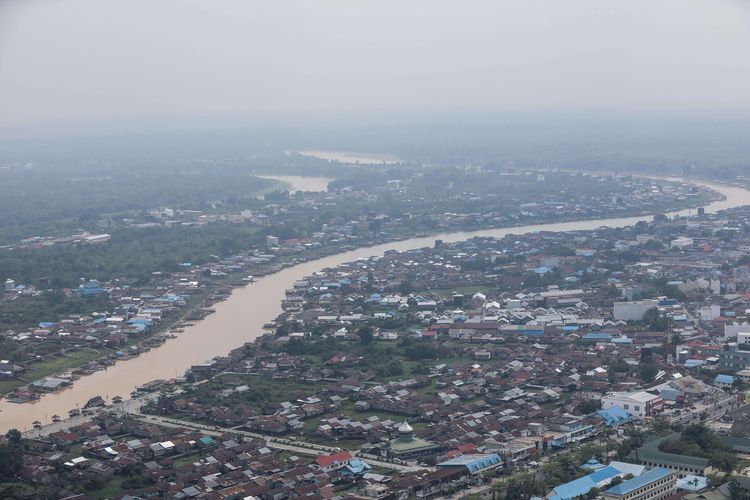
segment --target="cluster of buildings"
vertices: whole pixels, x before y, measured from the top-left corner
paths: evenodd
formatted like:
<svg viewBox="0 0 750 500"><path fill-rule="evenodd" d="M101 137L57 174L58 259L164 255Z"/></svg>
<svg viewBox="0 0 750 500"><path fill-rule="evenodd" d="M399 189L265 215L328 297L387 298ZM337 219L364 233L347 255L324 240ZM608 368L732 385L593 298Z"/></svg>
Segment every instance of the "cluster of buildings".
<svg viewBox="0 0 750 500"><path fill-rule="evenodd" d="M86 481L91 473L125 475L128 463L143 463L145 483L132 482L135 492L171 498L395 498L443 496L484 484L503 473L593 440L621 439L624 427L703 422L738 439L730 442L738 456L750 448L737 433L750 419L736 409L744 402L743 384L750 380L750 245L746 223L750 210L741 208L720 214L678 219L658 218L629 228L479 238L405 252L394 251L323 270L293 284L285 293L281 313L263 337L190 370L194 382L178 384L144 410L173 419L234 429L217 437L185 428L163 428L109 415L35 443L40 452L26 462L29 480L60 481L59 467ZM397 222L391 217L364 217L325 225L321 232L293 240L267 235L264 248L202 266L186 266L139 289L89 281L73 292L83 297L107 293L112 311L42 324L31 333L4 332L12 343L71 339L121 346L181 310L213 279L259 269L269 272L312 256L334 244L352 244ZM606 499L687 497L708 488L709 463L698 457L668 456L649 440L627 461L589 462L575 481L555 486L547 497L560 500L587 495L595 488ZM344 189L311 197L297 197L268 217L290 217L296 212L373 194ZM342 451L314 457L273 446L280 440L299 448L338 444ZM672 196L677 199L698 194L650 185L647 190L629 189L635 197ZM539 216L546 210L574 209L548 200L521 207L523 216ZM457 213L439 215L438 227L473 224ZM0 376L15 377L24 364L8 360L0 362ZM30 392L51 390L65 378L56 377L31 384ZM194 311L197 315L229 289L216 291ZM409 194L409 180L384 187ZM170 219L182 214L163 212L152 216ZM70 445L77 453L60 453Z"/></svg>

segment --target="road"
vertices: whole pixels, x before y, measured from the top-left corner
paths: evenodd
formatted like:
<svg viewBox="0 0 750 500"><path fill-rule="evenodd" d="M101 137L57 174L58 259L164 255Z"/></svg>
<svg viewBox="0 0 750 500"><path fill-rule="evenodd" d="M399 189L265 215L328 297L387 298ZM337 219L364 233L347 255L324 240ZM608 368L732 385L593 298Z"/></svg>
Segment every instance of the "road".
<svg viewBox="0 0 750 500"><path fill-rule="evenodd" d="M687 424L690 423L701 423L700 415L705 412L708 417L702 422L705 422L719 418L726 413L739 407L736 401L736 396L732 395L719 395L718 397L710 399L705 402L695 403L696 409L694 410L683 409L680 415L669 417L669 421L674 424L679 423Z"/></svg>
<svg viewBox="0 0 750 500"><path fill-rule="evenodd" d="M28 429L23 433L24 437L32 439L44 437L57 432L69 429L82 424L93 419L98 412L103 409L97 408L93 415L81 415L48 424L38 429ZM121 416L128 414L139 414L141 406L146 402L149 397L147 394L136 398L129 399L117 404L110 405L106 409Z"/></svg>
<svg viewBox="0 0 750 500"><path fill-rule="evenodd" d="M337 452L338 448L313 443L296 441L292 442L288 440L270 437L262 434L240 430L236 428L222 428L171 419L159 416L138 414L136 418L166 427L197 429L208 435L217 436L227 433L236 434L246 437L263 439L269 449L289 451L303 455L317 456L323 453ZM416 463L396 464L378 459L371 455L358 452L354 452L354 456L360 456L372 465L384 468L402 471L411 471L423 469L429 469L429 467L419 467Z"/></svg>
<svg viewBox="0 0 750 500"><path fill-rule="evenodd" d="M141 396L112 405L107 409L119 415L130 415L141 420L166 427L195 429L212 436L219 436L226 433L236 434L246 437L263 439L269 449L288 451L302 455L317 456L323 453L335 453L339 448L312 443L288 440L233 428L226 428L172 419L166 417L144 414L140 412L141 407L147 400L149 396ZM49 435L84 423L93 419L95 415L80 415L58 422L49 424L37 429L27 430L23 435L27 438L41 438ZM427 469L434 470L434 468L417 466L416 462L401 464L384 461L375 456L354 450L353 454L364 459L373 466L406 472Z"/></svg>

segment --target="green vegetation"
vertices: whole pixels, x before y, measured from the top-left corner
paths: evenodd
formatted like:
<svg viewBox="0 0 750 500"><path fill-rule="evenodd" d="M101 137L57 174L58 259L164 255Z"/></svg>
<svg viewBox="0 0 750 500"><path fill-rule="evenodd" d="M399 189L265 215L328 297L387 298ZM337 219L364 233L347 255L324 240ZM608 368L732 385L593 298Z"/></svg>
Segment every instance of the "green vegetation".
<svg viewBox="0 0 750 500"><path fill-rule="evenodd" d="M11 329L23 329L37 324L42 321L54 322L72 314L89 314L93 312L107 310L113 305L105 295L96 296L85 299L80 298L73 294L68 296L60 289L44 291L40 296L25 296L15 297L11 300L4 300L0 302L0 331Z"/></svg>
<svg viewBox="0 0 750 500"><path fill-rule="evenodd" d="M508 479L497 483L494 488L498 498L504 500L527 499L533 496L543 496L554 486L574 480L587 474L589 472L580 468L580 464L584 463L593 457L603 459L606 450L601 446L589 445L576 452L557 455L548 462L532 472L526 472L515 474ZM595 498L597 492L593 490L591 498Z"/></svg>
<svg viewBox="0 0 750 500"><path fill-rule="evenodd" d="M576 411L583 415L587 415L601 409L602 405L600 399L587 399L578 404L576 408Z"/></svg>
<svg viewBox="0 0 750 500"><path fill-rule="evenodd" d="M182 165L164 165L154 169L151 165L133 166L97 164L93 165L47 165L12 168L0 170L0 211L4 216L0 221L0 242L11 243L19 239L36 235L75 233L79 228L94 229L99 218L112 214L165 206L176 209L210 209L218 203L229 206L240 205L245 199L279 183L251 176L247 169L235 168L186 167Z"/></svg>
<svg viewBox="0 0 750 500"><path fill-rule="evenodd" d="M0 381L0 394L4 394L26 384L31 381L57 374L66 370L77 367L89 362L100 358L109 354L111 352L102 348L97 349L89 347L77 348L69 349L63 353L57 352L60 348L60 344L56 343L49 343L47 347L55 353L46 356L40 360L28 364L28 368L22 379L14 380L6 380Z"/></svg>
<svg viewBox="0 0 750 500"><path fill-rule="evenodd" d="M669 453L707 458L712 466L725 472L731 472L737 464L737 459L731 446L715 433L704 426L699 424L694 424L686 427L677 440L668 439L660 443L659 450Z"/></svg>
<svg viewBox="0 0 750 500"><path fill-rule="evenodd" d="M46 284L45 288L77 287L82 277L105 281L119 277L124 283L137 284L147 283L154 271L169 272L177 271L179 262L199 264L215 260L214 256L226 257L240 252L259 242L265 237L258 228L242 224L221 223L217 222L199 227L192 226L158 227L140 229L130 228L119 229L112 232L112 238L107 244L74 246L60 245L28 251L8 251L0 253L0 280L11 276L22 282L37 285L42 278Z"/></svg>
<svg viewBox="0 0 750 500"><path fill-rule="evenodd" d="M6 433L6 441L0 444L0 480L3 481L15 479L23 466L23 450L21 446L21 434L17 429L12 429Z"/></svg>

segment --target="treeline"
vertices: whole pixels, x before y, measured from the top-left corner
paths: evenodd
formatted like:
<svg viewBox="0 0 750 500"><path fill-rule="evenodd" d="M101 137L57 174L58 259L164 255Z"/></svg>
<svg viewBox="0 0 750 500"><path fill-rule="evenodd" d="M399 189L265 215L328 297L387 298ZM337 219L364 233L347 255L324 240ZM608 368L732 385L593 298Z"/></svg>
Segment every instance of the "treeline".
<svg viewBox="0 0 750 500"><path fill-rule="evenodd" d="M130 168L71 169L55 166L36 166L26 168L16 167L0 171L0 212L4 215L0 220L0 242L11 243L30 236L67 234L81 228L94 229L98 220L110 214L167 206L171 208L204 210L209 209L216 203L232 203L274 186L276 182L253 176L247 171L203 167L184 170L165 169Z"/></svg>
<svg viewBox="0 0 750 500"><path fill-rule="evenodd" d="M226 257L240 252L261 241L263 236L259 228L243 224L213 223L199 227L190 226L158 227L139 229L120 229L113 232L112 239L105 244L72 246L64 245L21 251L0 251L0 281L11 277L18 282L46 288L77 287L81 278L105 280L118 278L130 284L146 283L154 271L171 272L176 271L180 262L203 263L214 260L213 256Z"/></svg>

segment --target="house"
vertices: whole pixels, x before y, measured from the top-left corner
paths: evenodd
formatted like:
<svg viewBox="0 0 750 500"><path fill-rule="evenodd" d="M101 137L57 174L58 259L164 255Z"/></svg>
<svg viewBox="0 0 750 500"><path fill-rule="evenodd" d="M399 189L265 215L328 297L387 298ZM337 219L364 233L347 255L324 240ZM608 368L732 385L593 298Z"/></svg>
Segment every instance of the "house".
<svg viewBox="0 0 750 500"><path fill-rule="evenodd" d="M347 451L343 451L330 455L319 455L314 462L324 471L333 471L347 464L352 459L352 455Z"/></svg>
<svg viewBox="0 0 750 500"><path fill-rule="evenodd" d="M731 388L735 382L735 378L733 376L721 374L717 374L713 382L715 386L722 388Z"/></svg>
<svg viewBox="0 0 750 500"><path fill-rule="evenodd" d="M53 377L47 377L47 378L35 381L31 384L31 388L38 391L56 391L70 384L71 383L70 379Z"/></svg>
<svg viewBox="0 0 750 500"><path fill-rule="evenodd" d="M676 475L671 471L664 468L658 467L632 479L626 480L619 484L605 491L603 498L606 500L624 500L647 499L659 500L672 496L676 491Z"/></svg>
<svg viewBox="0 0 750 500"><path fill-rule="evenodd" d="M337 469L337 473L341 474L344 478L356 478L364 476L364 474L368 473L372 468L368 463L363 460L356 458L352 458L345 463L343 467Z"/></svg>
<svg viewBox="0 0 750 500"><path fill-rule="evenodd" d="M8 360L0 360L0 379L12 379L18 377L25 372L25 368L21 366L17 365L13 363Z"/></svg>
<svg viewBox="0 0 750 500"><path fill-rule="evenodd" d="M468 473L474 475L489 471L502 466L503 462L499 455L494 454L469 454L460 456L437 464L437 468L445 468L450 467L461 468L465 468Z"/></svg>

